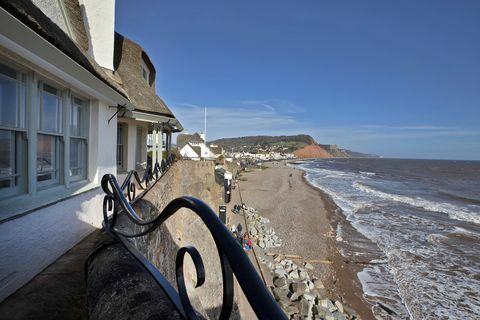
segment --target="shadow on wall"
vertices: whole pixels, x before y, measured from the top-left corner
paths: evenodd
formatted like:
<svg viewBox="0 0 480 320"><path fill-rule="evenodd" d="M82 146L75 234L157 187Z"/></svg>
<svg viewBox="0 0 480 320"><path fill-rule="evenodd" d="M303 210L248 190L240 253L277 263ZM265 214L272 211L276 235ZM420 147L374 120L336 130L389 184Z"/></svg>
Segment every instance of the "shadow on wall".
<svg viewBox="0 0 480 320"><path fill-rule="evenodd" d="M199 252L204 263L206 279L204 285L198 288L194 287L196 280L196 272L193 263L187 254L184 264L184 273L190 300L195 309L204 317L208 319L217 319L222 308L223 286L220 259L213 238L207 228L196 214L186 209L182 209L169 219L156 231L143 237L134 239L136 246L162 273L168 279L170 283L176 287L175 262L177 252L182 247L190 245L195 247ZM135 209L142 218L147 219L157 216L160 212L154 204L147 200L141 200L135 205ZM237 304L235 300L231 318L236 319L240 318ZM135 233L141 231L141 227L136 227Z"/></svg>

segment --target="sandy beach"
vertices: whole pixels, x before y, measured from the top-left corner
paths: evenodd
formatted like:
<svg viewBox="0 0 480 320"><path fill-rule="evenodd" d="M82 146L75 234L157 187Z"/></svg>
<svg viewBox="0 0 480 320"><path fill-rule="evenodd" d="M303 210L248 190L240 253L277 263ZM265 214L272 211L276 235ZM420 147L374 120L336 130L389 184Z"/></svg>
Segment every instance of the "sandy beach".
<svg viewBox="0 0 480 320"><path fill-rule="evenodd" d="M354 310L361 319L373 319L371 307L362 297L362 289L356 275L362 268L358 265L351 263L341 256L338 250L335 232L336 224L342 217L337 207L326 195L306 182L302 171L287 166L285 162L271 162L266 165L267 169L260 169L242 173L242 177L238 184L242 198L246 205L257 209L260 215L270 220L270 225L282 240L282 246L265 250L270 253L276 253L298 255L302 256L304 260L312 262L315 268L311 273L321 279L325 286L322 294L331 299L341 301L346 307Z"/></svg>

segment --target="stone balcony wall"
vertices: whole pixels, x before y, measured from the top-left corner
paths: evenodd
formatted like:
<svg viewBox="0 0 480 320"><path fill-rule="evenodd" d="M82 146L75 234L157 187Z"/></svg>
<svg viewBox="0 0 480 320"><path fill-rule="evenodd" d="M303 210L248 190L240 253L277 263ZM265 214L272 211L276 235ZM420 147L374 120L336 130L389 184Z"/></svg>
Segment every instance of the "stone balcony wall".
<svg viewBox="0 0 480 320"><path fill-rule="evenodd" d="M184 271L187 287L193 305L205 318L218 318L222 303L222 292L223 288L220 262L214 240L204 224L193 212L187 209L182 209L170 218L156 231L146 236L135 239L136 246L167 278L176 287L175 266L176 254L180 248L189 245L196 247L203 259L206 275L205 285L195 289L196 274L193 265L188 255L185 260ZM134 207L138 214L147 219L157 216L166 205L175 198L182 196L192 196L200 199L207 203L218 214L218 207L223 204L223 188L214 182L214 162L190 161L179 161L164 175L142 200L136 203ZM232 318L238 318L238 312L235 304Z"/></svg>

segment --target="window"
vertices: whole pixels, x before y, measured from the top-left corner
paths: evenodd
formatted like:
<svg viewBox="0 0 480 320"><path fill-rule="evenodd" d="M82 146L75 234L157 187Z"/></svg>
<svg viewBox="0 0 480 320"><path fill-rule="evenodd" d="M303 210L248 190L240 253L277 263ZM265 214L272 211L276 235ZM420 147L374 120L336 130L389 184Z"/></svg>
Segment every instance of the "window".
<svg viewBox="0 0 480 320"><path fill-rule="evenodd" d="M26 153L25 128L25 114L26 110L25 106L26 96L25 76L21 72L0 63L0 192L0 197L7 196L20 193L24 191L24 182L26 175L25 164L23 155Z"/></svg>
<svg viewBox="0 0 480 320"><path fill-rule="evenodd" d="M149 78L149 70L144 61L142 60L141 70L141 74L143 78L147 83L148 84L150 83Z"/></svg>
<svg viewBox="0 0 480 320"><path fill-rule="evenodd" d="M124 145L127 131L127 125L123 123L119 123L117 127L117 170L121 171L126 170L125 165L124 155L126 150Z"/></svg>
<svg viewBox="0 0 480 320"><path fill-rule="evenodd" d="M38 92L37 121L38 125L37 148L37 177L38 187L42 187L61 183L62 165L61 157L63 148L61 139L62 137L62 121L63 107L61 95L59 90L47 84L40 82L38 86Z"/></svg>
<svg viewBox="0 0 480 320"><path fill-rule="evenodd" d="M70 153L69 174L71 178L71 181L86 179L87 171L87 155L88 109L87 102L78 98L74 97L72 99L72 107L70 115Z"/></svg>
<svg viewBox="0 0 480 320"><path fill-rule="evenodd" d="M44 189L87 179L88 169L89 101L74 94L70 94L68 89L61 89L51 81L47 79L38 80L34 72L21 71L22 67L12 67L13 63L0 61L0 202L28 192L32 194ZM30 93L37 91L36 95L28 99ZM31 137L31 142L37 140L33 143L28 143L27 137ZM29 180L29 168L31 175Z"/></svg>

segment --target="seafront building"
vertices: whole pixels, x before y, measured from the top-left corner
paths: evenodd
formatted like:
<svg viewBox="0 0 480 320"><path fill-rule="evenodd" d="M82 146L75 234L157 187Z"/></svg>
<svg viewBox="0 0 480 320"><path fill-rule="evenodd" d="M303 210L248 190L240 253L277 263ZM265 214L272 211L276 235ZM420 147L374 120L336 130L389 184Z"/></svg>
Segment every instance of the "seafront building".
<svg viewBox="0 0 480 320"><path fill-rule="evenodd" d="M182 131L182 126L155 91L156 70L147 53L135 42L115 32L115 0L20 0L12 1L0 0L0 302L6 298L101 224L103 193L99 187L102 176L107 173L117 174L133 169L141 169L165 158L171 151L171 133Z"/></svg>
<svg viewBox="0 0 480 320"><path fill-rule="evenodd" d="M179 134L177 137L177 148L179 153L184 159L197 160L203 159L212 160L216 159L223 154L223 149L214 144L207 145L204 134L193 133L195 134Z"/></svg>

